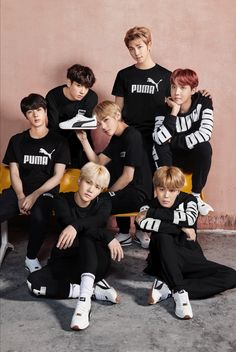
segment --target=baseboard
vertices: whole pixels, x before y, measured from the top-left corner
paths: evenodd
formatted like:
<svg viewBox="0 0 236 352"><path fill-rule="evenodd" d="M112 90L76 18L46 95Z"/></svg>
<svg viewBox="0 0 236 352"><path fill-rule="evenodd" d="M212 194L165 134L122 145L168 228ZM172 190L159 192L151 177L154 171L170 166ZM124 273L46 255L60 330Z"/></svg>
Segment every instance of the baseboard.
<svg viewBox="0 0 236 352"><path fill-rule="evenodd" d="M215 213L217 212L213 212L206 216L199 216L198 223L198 229L215 229L220 230L218 229L229 230L236 230L236 215L225 214Z"/></svg>

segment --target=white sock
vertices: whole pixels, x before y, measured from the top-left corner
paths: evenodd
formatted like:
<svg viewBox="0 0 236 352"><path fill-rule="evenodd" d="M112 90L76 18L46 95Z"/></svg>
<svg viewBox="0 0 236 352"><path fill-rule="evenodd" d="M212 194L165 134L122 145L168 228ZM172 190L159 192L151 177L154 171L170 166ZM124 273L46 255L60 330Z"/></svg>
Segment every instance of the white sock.
<svg viewBox="0 0 236 352"><path fill-rule="evenodd" d="M80 292L77 304L76 307L76 311L77 309L81 311L85 310L90 309L91 303L91 297L93 293L94 289L94 284L95 276L91 273L83 273L81 276L80 288Z"/></svg>
<svg viewBox="0 0 236 352"><path fill-rule="evenodd" d="M193 195L198 199L200 199L201 198L200 193L196 193L192 192Z"/></svg>
<svg viewBox="0 0 236 352"><path fill-rule="evenodd" d="M80 285L76 284L70 284L70 290L68 298L78 298L80 294Z"/></svg>

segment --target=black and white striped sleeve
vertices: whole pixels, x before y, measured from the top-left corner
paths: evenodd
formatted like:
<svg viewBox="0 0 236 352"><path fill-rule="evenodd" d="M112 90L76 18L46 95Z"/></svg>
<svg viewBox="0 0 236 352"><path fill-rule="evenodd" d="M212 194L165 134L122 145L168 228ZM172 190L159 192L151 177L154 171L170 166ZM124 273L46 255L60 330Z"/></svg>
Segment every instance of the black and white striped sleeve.
<svg viewBox="0 0 236 352"><path fill-rule="evenodd" d="M209 141L211 137L213 128L213 109L209 107L205 107L201 112L199 112L201 115L201 120L199 128L195 131L185 136L186 146L187 144L188 149L193 149L197 144ZM200 105L199 108L200 110ZM198 111L198 106L197 109Z"/></svg>
<svg viewBox="0 0 236 352"><path fill-rule="evenodd" d="M155 121L154 130L152 135L154 142L155 142L159 145L161 145L168 142L172 137L175 132L176 128L176 117L171 115L167 115L165 116L156 116Z"/></svg>
<svg viewBox="0 0 236 352"><path fill-rule="evenodd" d="M198 216L198 212L197 203L192 195L188 195L181 192L180 198L181 197L180 201L177 206L173 209L165 208L162 207L158 208L150 208L147 212L146 222L143 222L142 226L140 225L143 228L158 232L160 228L162 221L167 223L176 225L181 228L184 227L195 227Z"/></svg>

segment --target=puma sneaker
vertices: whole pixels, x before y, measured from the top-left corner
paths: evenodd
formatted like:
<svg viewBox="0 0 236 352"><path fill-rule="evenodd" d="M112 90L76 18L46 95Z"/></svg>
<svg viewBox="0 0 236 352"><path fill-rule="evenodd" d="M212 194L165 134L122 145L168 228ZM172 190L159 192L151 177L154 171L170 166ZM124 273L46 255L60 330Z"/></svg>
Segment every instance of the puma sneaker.
<svg viewBox="0 0 236 352"><path fill-rule="evenodd" d="M91 117L87 117L78 113L75 117L68 120L60 123L59 126L62 129L68 130L79 129L96 129L97 127L97 121L95 116Z"/></svg>

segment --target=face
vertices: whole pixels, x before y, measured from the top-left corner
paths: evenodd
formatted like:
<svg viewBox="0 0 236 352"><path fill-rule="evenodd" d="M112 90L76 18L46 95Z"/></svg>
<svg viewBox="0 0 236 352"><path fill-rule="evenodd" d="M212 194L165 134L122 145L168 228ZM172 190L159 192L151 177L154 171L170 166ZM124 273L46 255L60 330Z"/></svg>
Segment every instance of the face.
<svg viewBox="0 0 236 352"><path fill-rule="evenodd" d="M83 99L86 95L88 92L89 88L87 88L84 86L74 81L72 83L69 79L67 84L69 96L70 96L71 100L75 100L79 101Z"/></svg>
<svg viewBox="0 0 236 352"><path fill-rule="evenodd" d="M171 84L171 97L176 104L181 105L185 104L186 103L190 103L191 101L191 96L195 93L196 89L195 88L193 89L189 86L191 85L182 85L178 84L175 80L174 84Z"/></svg>
<svg viewBox="0 0 236 352"><path fill-rule="evenodd" d="M155 192L159 202L163 207L168 208L172 207L176 199L176 198L180 192L178 189L170 189L162 187L156 187L155 190Z"/></svg>
<svg viewBox="0 0 236 352"><path fill-rule="evenodd" d="M77 199L80 206L85 207L89 205L91 201L97 197L102 191L102 188L96 182L96 180L84 179L84 178L79 180L79 188L77 194Z"/></svg>
<svg viewBox="0 0 236 352"><path fill-rule="evenodd" d="M105 134L111 137L111 136L115 135L118 127L119 120L118 115L120 114L117 114L117 117L110 117L109 115L102 119L103 120L98 120L98 125L102 130Z"/></svg>
<svg viewBox="0 0 236 352"><path fill-rule="evenodd" d="M138 64L142 64L146 62L146 60L150 58L150 51L151 43L147 44L142 40L140 39L136 39L129 42L128 49L132 57L137 63Z"/></svg>
<svg viewBox="0 0 236 352"><path fill-rule="evenodd" d="M45 126L47 125L47 112L44 108L40 107L39 108L30 110L27 111L25 115L27 116L25 117L29 120L30 124L34 127L38 127Z"/></svg>

